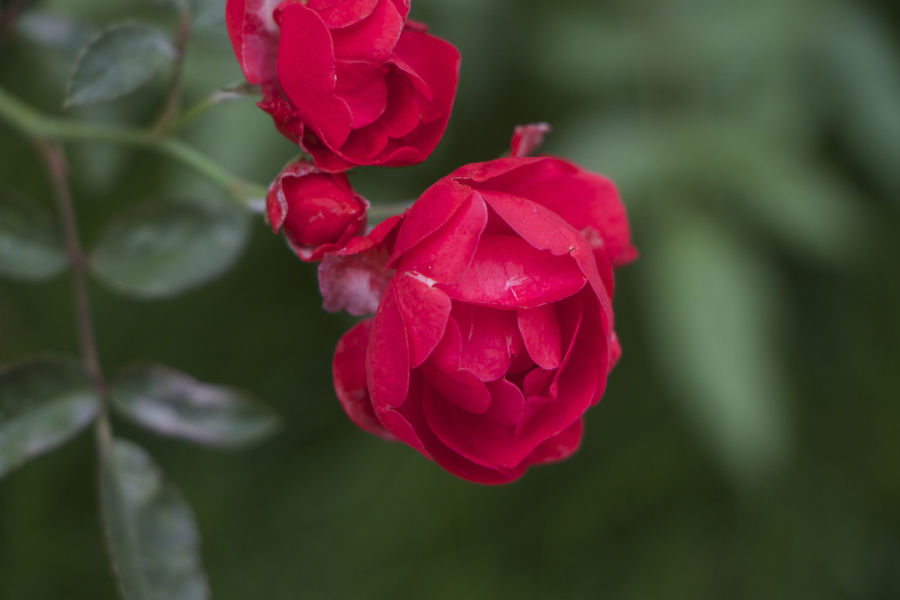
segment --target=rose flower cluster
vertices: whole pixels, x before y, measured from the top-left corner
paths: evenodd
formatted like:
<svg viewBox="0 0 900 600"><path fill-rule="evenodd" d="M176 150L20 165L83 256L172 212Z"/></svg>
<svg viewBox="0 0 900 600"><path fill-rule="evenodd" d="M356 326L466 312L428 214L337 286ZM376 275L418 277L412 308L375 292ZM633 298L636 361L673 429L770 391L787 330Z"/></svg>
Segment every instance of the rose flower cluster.
<svg viewBox="0 0 900 600"><path fill-rule="evenodd" d="M265 98L258 105L272 115L278 130L301 146L314 160L291 163L271 184L266 202L268 220L303 261L319 261L319 282L326 310L368 316L343 336L335 352L333 371L336 394L350 419L373 435L406 443L457 476L477 483L500 484L519 478L529 466L566 459L580 445L585 411L601 399L608 374L622 353L613 327L613 270L636 259L625 209L612 182L557 157L531 157L549 128L543 124L516 127L509 157L464 166L435 183L405 212L385 220L367 232L367 201L354 191L343 171L357 165L399 166L423 162L433 150L447 125L458 82L459 54L450 44L428 34L424 25L408 20L409 0L227 0L227 22L234 49L249 82L260 84Z"/></svg>

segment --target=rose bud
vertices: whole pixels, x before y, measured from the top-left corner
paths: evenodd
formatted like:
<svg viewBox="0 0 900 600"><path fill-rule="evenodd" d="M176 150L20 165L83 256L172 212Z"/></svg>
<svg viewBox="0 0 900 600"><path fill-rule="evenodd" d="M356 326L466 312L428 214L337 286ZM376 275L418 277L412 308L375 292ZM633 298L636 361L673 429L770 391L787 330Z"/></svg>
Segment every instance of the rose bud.
<svg viewBox="0 0 900 600"><path fill-rule="evenodd" d="M269 188L266 201L267 216L274 231L284 230L287 240L300 259L309 262L320 260L326 253L339 250L366 227L366 212L370 204L355 192L344 174L329 174L320 172L312 163L300 161L291 164L278 175Z"/></svg>
<svg viewBox="0 0 900 600"><path fill-rule="evenodd" d="M408 19L410 0L285 0L280 3L270 0L227 0L226 21L231 42L247 80L262 87L264 98L258 105L271 115L280 131L314 157L317 167L324 172L340 172L357 165L406 166L424 161L435 148L446 128L458 85L460 56L452 45L426 33L425 27Z"/></svg>
<svg viewBox="0 0 900 600"><path fill-rule="evenodd" d="M387 243L391 252L383 267L396 270L382 290L375 316L353 327L338 344L332 369L337 395L349 417L364 429L381 437L403 441L453 474L471 481L490 484L506 483L520 477L529 466L562 460L580 445L584 412L601 399L608 373L622 353L613 328L612 264L621 265L634 257L627 217L613 186L605 178L555 158L510 158L465 166L429 188L407 213L382 227L376 239L359 238L333 256L361 259Z"/></svg>

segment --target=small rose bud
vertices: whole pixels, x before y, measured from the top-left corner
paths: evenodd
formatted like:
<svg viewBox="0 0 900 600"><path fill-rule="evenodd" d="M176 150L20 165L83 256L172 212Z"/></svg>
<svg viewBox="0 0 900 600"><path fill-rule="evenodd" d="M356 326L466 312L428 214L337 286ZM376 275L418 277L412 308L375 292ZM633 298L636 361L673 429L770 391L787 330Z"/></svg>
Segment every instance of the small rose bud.
<svg viewBox="0 0 900 600"><path fill-rule="evenodd" d="M329 174L320 172L312 163L302 161L291 164L282 171L270 186L266 202L269 221L276 233L282 228L291 246L301 260L312 262L320 260L326 253L340 250L350 240L366 228L366 214L369 204L362 196L355 192L344 174Z"/></svg>

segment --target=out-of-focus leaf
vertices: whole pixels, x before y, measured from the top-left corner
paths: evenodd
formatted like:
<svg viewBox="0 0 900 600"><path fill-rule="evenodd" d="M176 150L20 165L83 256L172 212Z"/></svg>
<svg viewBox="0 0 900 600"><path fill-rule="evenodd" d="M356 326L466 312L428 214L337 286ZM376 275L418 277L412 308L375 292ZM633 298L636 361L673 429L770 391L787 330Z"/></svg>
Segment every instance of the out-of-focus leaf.
<svg viewBox="0 0 900 600"><path fill-rule="evenodd" d="M32 360L11 366L0 372L0 477L30 459L40 455L60 445L74 436L92 422L98 411L99 402L91 387L88 377L76 362L69 359L57 358Z"/></svg>
<svg viewBox="0 0 900 600"><path fill-rule="evenodd" d="M124 23L109 28L87 46L79 58L69 84L65 105L69 106L107 101L119 98L137 89L170 67L177 55L177 50L163 33L146 25L134 23Z"/></svg>
<svg viewBox="0 0 900 600"><path fill-rule="evenodd" d="M269 435L279 427L279 419L274 412L247 392L227 387L201 383L186 375L160 365L153 365L128 370L115 377L111 384L111 395L114 407L138 423L160 434L179 437L214 446L239 446L257 441Z"/></svg>
<svg viewBox="0 0 900 600"><path fill-rule="evenodd" d="M0 276L32 281L40 281L52 278L65 269L66 261L62 243L52 214L39 203L7 190L0 189Z"/></svg>
<svg viewBox="0 0 900 600"><path fill-rule="evenodd" d="M860 164L900 199L900 100L900 48L887 29L865 10L861 4L843 2L833 6L824 22L822 34L818 38L822 44L821 51L826 60L822 70L827 80L821 95L832 101L837 100L845 136L862 160Z"/></svg>
<svg viewBox="0 0 900 600"><path fill-rule="evenodd" d="M102 479L102 491L104 516L116 570L126 600L202 600L210 597L199 551L199 535L191 509L178 490L168 481L149 455L137 445L116 439L104 461Z"/></svg>
<svg viewBox="0 0 900 600"><path fill-rule="evenodd" d="M721 208L737 212L803 258L811 258L842 266L852 262L864 246L872 221L857 193L827 167L804 159L804 151L781 137L727 120L698 117L670 121L647 131L624 122L582 127L581 133L571 135L569 145L560 151L591 168L610 175L619 185L625 200L634 210L634 216L640 219L644 210L653 211L653 204L639 204L635 200L653 198L672 189L686 190L692 200L707 197L717 198Z"/></svg>
<svg viewBox="0 0 900 600"><path fill-rule="evenodd" d="M191 0L191 8L193 15L193 25L195 29L205 29L224 23L226 0Z"/></svg>
<svg viewBox="0 0 900 600"><path fill-rule="evenodd" d="M107 230L91 259L91 268L95 274L119 292L136 298L149 299L169 297L201 285L222 274L236 261L245 245L249 229L247 214L230 207L212 207L186 203L165 202L141 206L125 214Z"/></svg>
<svg viewBox="0 0 900 600"><path fill-rule="evenodd" d="M663 237L643 254L650 334L665 374L669 377L681 406L737 480L752 482L776 470L786 458L790 444L784 404L786 394L777 369L778 351L772 334L775 323L771 322L778 293L776 281L767 264L712 222L702 218L669 219Z"/></svg>
<svg viewBox="0 0 900 600"><path fill-rule="evenodd" d="M16 25L19 32L26 38L38 44L64 52L74 53L82 49L95 35L95 30L89 23L65 16L38 9L33 9L25 12L17 18Z"/></svg>

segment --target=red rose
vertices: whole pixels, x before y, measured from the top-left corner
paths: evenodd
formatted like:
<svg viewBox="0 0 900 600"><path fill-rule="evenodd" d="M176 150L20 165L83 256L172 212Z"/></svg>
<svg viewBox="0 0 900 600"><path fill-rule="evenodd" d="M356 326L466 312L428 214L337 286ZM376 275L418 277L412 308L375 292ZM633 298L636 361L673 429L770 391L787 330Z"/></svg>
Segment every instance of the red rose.
<svg viewBox="0 0 900 600"><path fill-rule="evenodd" d="M300 259L309 262L320 260L325 253L340 250L366 226L366 212L370 204L354 191L345 175L321 173L312 163L300 161L287 166L270 185L266 201L268 220L276 233L283 228L290 244Z"/></svg>
<svg viewBox="0 0 900 600"><path fill-rule="evenodd" d="M258 104L272 116L279 130L312 155L321 171L340 172L358 165L404 166L422 162L432 153L446 128L458 84L460 55L451 44L427 34L423 25L407 20L410 0L237 0L228 0L226 11L228 31L238 59L249 83L261 84L265 98Z"/></svg>
<svg viewBox="0 0 900 600"><path fill-rule="evenodd" d="M635 258L626 215L614 186L606 179L560 159L512 157L463 167L428 189L406 214L383 226L374 241L358 238L335 258L362 260L367 254L390 244L391 254L385 266L397 270L384 289L374 318L359 323L339 342L334 361L334 379L338 397L351 419L369 432L409 444L459 477L482 483L505 483L520 477L530 465L562 460L579 447L584 411L601 399L608 373L621 352L612 326L612 268Z"/></svg>

